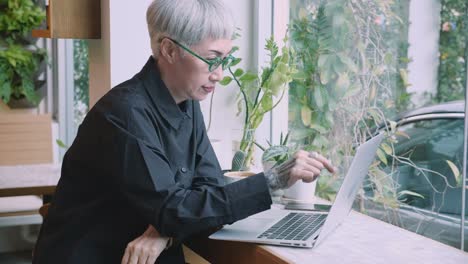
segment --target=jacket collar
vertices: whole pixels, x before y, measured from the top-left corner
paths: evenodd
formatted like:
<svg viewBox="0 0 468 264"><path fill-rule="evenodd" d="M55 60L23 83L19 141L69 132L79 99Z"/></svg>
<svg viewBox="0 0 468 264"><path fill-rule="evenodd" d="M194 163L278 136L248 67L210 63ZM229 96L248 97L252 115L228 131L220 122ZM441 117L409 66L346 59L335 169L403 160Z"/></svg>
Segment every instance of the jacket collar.
<svg viewBox="0 0 468 264"><path fill-rule="evenodd" d="M160 73L156 62L151 55L146 64L137 76L142 80L144 87L149 95L151 100L161 115L174 129L178 129L185 118L192 118L192 110L193 104L192 100L187 100L186 102L185 112L181 110L179 106L178 106L161 78Z"/></svg>

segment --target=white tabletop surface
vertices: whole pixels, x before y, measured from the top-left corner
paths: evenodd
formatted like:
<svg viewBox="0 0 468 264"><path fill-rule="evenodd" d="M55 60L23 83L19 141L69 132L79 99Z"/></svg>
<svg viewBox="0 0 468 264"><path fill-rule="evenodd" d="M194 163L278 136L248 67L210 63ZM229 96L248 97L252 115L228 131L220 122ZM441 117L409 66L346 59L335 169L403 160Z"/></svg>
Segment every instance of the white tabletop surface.
<svg viewBox="0 0 468 264"><path fill-rule="evenodd" d="M57 184L60 177L60 164L38 164L36 165L29 165L7 166L0 166L0 189L25 187L38 186L52 186Z"/></svg>
<svg viewBox="0 0 468 264"><path fill-rule="evenodd" d="M411 263L421 263L468 264L468 253L425 237L359 213L352 211L342 224L321 244L312 249L304 249L273 246L263 246L267 249L288 262L295 263L317 263L321 264L340 263L366 264Z"/></svg>

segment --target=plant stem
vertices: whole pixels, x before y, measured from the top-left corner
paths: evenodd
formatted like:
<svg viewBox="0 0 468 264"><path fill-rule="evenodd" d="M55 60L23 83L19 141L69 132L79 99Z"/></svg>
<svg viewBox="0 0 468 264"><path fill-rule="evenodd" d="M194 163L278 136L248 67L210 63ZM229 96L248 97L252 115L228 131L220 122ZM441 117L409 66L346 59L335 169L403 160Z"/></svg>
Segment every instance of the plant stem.
<svg viewBox="0 0 468 264"><path fill-rule="evenodd" d="M229 72L230 72L233 77L233 78L239 87L241 92L244 99L246 111L245 119L244 124L244 128L245 128L248 122L249 113L249 109L248 100L247 96L242 86L237 78L232 71L232 70L229 66L228 68Z"/></svg>

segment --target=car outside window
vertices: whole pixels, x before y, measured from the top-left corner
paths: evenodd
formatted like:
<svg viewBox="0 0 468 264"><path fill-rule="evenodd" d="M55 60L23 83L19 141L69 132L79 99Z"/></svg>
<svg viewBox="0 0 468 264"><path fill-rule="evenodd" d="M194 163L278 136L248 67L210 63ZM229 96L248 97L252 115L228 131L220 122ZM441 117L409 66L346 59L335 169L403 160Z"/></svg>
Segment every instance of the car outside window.
<svg viewBox="0 0 468 264"><path fill-rule="evenodd" d="M460 175L456 173L451 166L455 165L460 173L463 162L463 120L461 119L441 119L423 120L407 123L399 128L404 134L398 136L398 141L395 147L395 154L403 159L403 163L397 160L389 165L397 168L394 179L398 185L398 192L408 190L419 194L422 196L408 195L404 195L400 197L401 201L409 205L441 213L457 214L460 215L461 207L461 181ZM457 192L460 196L457 197Z"/></svg>
<svg viewBox="0 0 468 264"><path fill-rule="evenodd" d="M460 118L442 118L428 119L423 117L420 119L411 121L400 126L393 146L395 157L386 156L389 162L383 167L383 171L390 177L391 181L385 181L385 188L393 190L397 203L390 203L386 200L378 197L379 195L375 190L379 187L368 178L364 185L364 208L360 208L364 213L414 232L456 247L460 247L460 240L459 236L460 228L462 201L462 182L461 175L463 160L463 132L464 120Z"/></svg>

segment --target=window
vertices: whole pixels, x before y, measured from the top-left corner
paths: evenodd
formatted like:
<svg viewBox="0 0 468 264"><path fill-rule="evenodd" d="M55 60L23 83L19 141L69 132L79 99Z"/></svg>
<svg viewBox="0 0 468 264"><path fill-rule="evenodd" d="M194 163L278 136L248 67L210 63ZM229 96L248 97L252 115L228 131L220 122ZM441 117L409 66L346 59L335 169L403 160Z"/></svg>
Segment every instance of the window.
<svg viewBox="0 0 468 264"><path fill-rule="evenodd" d="M389 163L383 170L391 177L395 187L395 192L398 198L398 204L391 206L379 200L376 183L368 180L364 185L364 190L367 197L365 206L367 214L428 237L456 247L460 247L460 228L462 201L462 181L460 172L463 164L463 140L464 126L463 114L461 112L456 119L452 114L438 114L432 119L422 115L420 119L402 125L394 147L396 159L389 157Z"/></svg>
<svg viewBox="0 0 468 264"><path fill-rule="evenodd" d="M73 100L74 112L74 125L76 129L82 122L89 108L89 81L88 48L88 44L86 40L73 40L73 52L74 74L74 96Z"/></svg>
<svg viewBox="0 0 468 264"><path fill-rule="evenodd" d="M457 247L461 246L462 191L465 186L462 179L463 157L464 106L457 111L456 116L440 117L445 102L464 99L467 74L466 51L468 35L466 28L468 19L466 1L461 0L436 2L363 0L350 1L290 0L288 29L289 43L295 50L295 56L299 70L305 72L305 78L291 82L289 93L288 125L294 142L303 148L319 151L329 156L340 169L340 175L324 175L319 180L315 195L332 200L352 159L355 147L366 140L381 125L393 134L390 140L380 147L355 209L404 228ZM431 113L419 118L413 117L403 122L401 118L407 111L430 105L440 108L436 116ZM395 127L400 121L398 133ZM465 231L465 245L468 238Z"/></svg>
<svg viewBox="0 0 468 264"><path fill-rule="evenodd" d="M59 150L59 160L61 160L66 151L66 148L71 145L76 136L77 130L88 110L89 100L88 54L88 46L86 40L75 40L53 39L52 44L50 48L52 69L54 98L53 105L55 119L58 121L59 129L58 138L64 145Z"/></svg>

